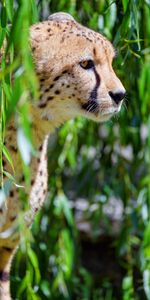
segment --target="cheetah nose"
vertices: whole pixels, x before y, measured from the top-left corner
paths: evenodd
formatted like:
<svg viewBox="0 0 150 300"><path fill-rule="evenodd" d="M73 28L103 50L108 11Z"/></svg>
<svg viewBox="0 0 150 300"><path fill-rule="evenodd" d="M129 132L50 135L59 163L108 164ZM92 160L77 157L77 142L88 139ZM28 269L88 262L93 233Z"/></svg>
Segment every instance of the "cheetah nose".
<svg viewBox="0 0 150 300"><path fill-rule="evenodd" d="M127 91L123 91L115 92L109 91L109 93L110 97L114 100L116 104L119 104L121 101L122 100L125 98L126 92Z"/></svg>

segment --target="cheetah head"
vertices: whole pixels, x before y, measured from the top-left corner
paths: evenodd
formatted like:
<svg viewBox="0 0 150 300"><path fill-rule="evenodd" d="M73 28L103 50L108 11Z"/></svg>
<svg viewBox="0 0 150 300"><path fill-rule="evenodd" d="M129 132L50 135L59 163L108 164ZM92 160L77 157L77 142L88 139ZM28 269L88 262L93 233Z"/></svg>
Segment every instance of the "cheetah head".
<svg viewBox="0 0 150 300"><path fill-rule="evenodd" d="M65 13L57 13L50 16L49 20L32 26L31 29L31 45L37 74L39 78L40 90L40 99L37 105L43 118L52 119L58 116L62 122L78 115L82 115L88 118L98 122L107 120L115 114L119 112L125 95L125 90L122 84L112 68L112 62L115 55L115 52L110 42L100 34L93 31L79 24L69 15Z"/></svg>

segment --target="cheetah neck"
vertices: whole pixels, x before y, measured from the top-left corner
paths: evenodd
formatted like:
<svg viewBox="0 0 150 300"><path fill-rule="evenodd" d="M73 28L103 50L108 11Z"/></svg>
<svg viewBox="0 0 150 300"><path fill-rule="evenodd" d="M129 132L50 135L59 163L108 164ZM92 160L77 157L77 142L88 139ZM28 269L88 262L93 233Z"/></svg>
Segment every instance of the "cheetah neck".
<svg viewBox="0 0 150 300"><path fill-rule="evenodd" d="M31 108L32 124L32 128L33 142L36 147L38 147L42 144L45 137L47 135L51 133L62 124L66 121L70 119L75 116L65 113L61 106L60 108L57 107L51 107L46 110L40 111L42 110L38 108L33 106Z"/></svg>

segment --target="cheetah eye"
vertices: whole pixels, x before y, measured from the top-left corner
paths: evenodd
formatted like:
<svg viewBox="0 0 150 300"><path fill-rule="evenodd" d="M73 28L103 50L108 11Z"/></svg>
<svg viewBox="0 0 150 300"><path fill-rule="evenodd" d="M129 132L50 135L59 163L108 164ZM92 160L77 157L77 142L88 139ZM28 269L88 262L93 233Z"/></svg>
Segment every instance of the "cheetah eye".
<svg viewBox="0 0 150 300"><path fill-rule="evenodd" d="M80 66L84 69L86 70L90 69L94 67L94 62L91 60L85 60L81 62L80 61Z"/></svg>

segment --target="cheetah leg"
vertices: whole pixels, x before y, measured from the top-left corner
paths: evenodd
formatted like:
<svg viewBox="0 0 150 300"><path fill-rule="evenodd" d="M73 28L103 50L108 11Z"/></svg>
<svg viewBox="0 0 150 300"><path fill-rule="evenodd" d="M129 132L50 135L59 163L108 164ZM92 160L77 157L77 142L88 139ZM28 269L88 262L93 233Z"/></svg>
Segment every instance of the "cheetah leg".
<svg viewBox="0 0 150 300"><path fill-rule="evenodd" d="M27 225L30 226L33 222L36 215L39 212L43 205L45 201L48 188L48 174L47 163L48 165L47 158L47 157L48 137L49 136L46 136L44 141L40 148L41 148L39 155L38 161L38 165L37 163L37 159L34 159L32 163L32 171L33 184L30 193L29 201L30 207L29 211L25 214L25 220ZM34 169L35 172L33 172Z"/></svg>
<svg viewBox="0 0 150 300"><path fill-rule="evenodd" d="M42 147L39 154L41 156L37 159L33 160L31 169L34 170L32 175L34 182L31 190L29 199L30 205L30 209L25 215L25 219L27 226L31 226L35 216L42 206L45 200L47 189L47 180L48 176L47 167L47 149L48 137L46 137ZM11 263L15 254L17 247L19 244L19 236L13 243L13 236L9 237L11 238L6 239L0 238L0 300L11 300L10 291L10 283L9 278ZM13 228L13 220L15 225L17 208L19 205L18 199L10 198L7 204L7 211L4 217L4 221L0 220L2 224L0 224L2 228L1 231L1 235L3 235L3 230L5 230ZM12 215L14 211L15 211L15 215Z"/></svg>
<svg viewBox="0 0 150 300"><path fill-rule="evenodd" d="M0 250L0 300L11 300L10 291L10 285L9 276L10 272L11 262L16 251L16 248L12 249L8 247L1 247Z"/></svg>
<svg viewBox="0 0 150 300"><path fill-rule="evenodd" d="M19 243L19 234L17 230L17 223L16 223L19 207L18 198L16 193L15 199L12 195L15 195L16 190L14 189L17 189L13 187L11 191L11 197L10 195L7 199L5 204L4 202L0 207L0 300L9 300L11 299L10 292L10 284L9 277L11 265L12 260L15 253L18 245Z"/></svg>

